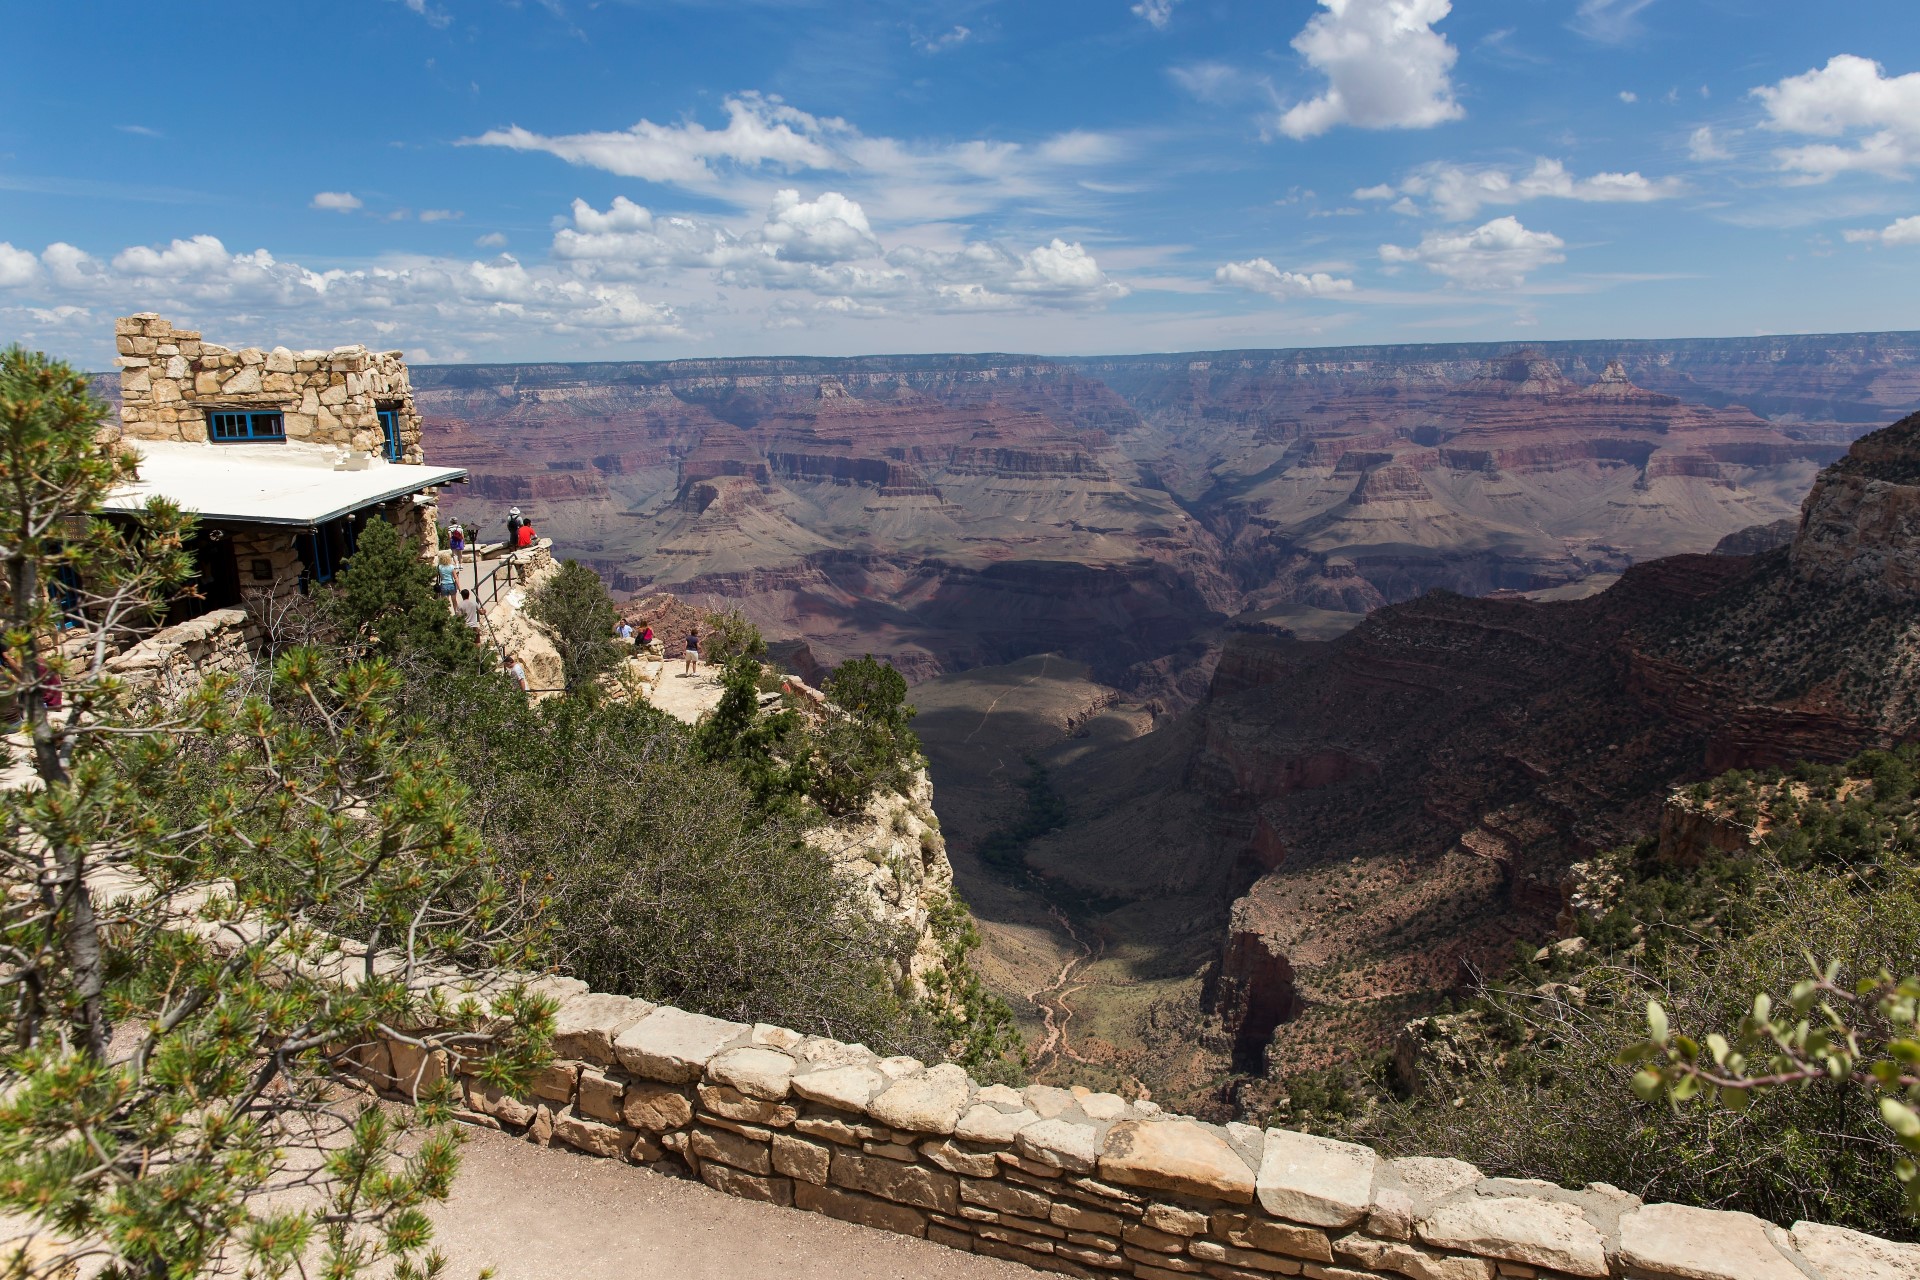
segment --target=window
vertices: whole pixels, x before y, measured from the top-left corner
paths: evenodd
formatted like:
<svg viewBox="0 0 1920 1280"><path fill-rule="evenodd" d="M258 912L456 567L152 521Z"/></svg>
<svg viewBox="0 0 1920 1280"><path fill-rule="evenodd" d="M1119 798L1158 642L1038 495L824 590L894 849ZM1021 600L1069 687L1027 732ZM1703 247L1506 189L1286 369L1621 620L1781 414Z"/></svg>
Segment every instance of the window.
<svg viewBox="0 0 1920 1280"><path fill-rule="evenodd" d="M401 434L398 408L393 406L378 407L378 414L384 437L383 455L388 461L399 462L405 453Z"/></svg>
<svg viewBox="0 0 1920 1280"><path fill-rule="evenodd" d="M358 527L356 514L329 522L315 529L295 535L295 549L302 563L305 583L325 583L333 581L338 571L357 549Z"/></svg>
<svg viewBox="0 0 1920 1280"><path fill-rule="evenodd" d="M222 411L208 411L208 432L210 440L217 443L242 442L285 439L284 420L281 411Z"/></svg>

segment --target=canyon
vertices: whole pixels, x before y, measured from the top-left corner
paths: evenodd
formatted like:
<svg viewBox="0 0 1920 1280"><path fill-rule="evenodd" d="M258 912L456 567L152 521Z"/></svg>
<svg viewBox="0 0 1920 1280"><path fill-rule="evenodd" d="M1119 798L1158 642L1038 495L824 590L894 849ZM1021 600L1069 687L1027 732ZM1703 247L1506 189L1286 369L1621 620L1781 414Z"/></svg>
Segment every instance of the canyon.
<svg viewBox="0 0 1920 1280"><path fill-rule="evenodd" d="M1907 445L1853 441L1920 404L1920 334L1225 352L1067 360L992 355L427 367L413 371L429 456L473 471L445 505L488 537L513 503L626 597L666 592L709 610L739 606L803 675L860 653L883 655L910 676L956 880L988 938L981 967L1048 1049L1038 1068L1152 1093L1204 1115L1252 1114L1270 1101L1275 1076L1372 1051L1405 1019L1555 930L1568 866L1649 828L1670 783L1730 767L1833 754L1904 734L1910 721L1904 509L1868 474L1899 474ZM1064 825L1026 841L1019 866L989 865L979 850L1018 822L1038 778L1064 805ZM1828 499L1853 484L1855 502L1802 504L1825 467Z"/></svg>
<svg viewBox="0 0 1920 1280"><path fill-rule="evenodd" d="M1428 591L1582 590L1647 557L1710 549L1722 536L1792 515L1816 472L1860 432L1920 403L1920 338L1881 333L1824 338L1363 348L1060 360L992 355L422 367L414 372L431 457L471 468L472 482L448 495L448 510L496 531L513 503L623 595L658 590L741 606L774 639L802 642L824 664L872 651L918 680L1054 651L1092 664L1102 681L1173 708L1192 704L1204 683L1187 677L1229 617L1256 616L1285 626L1322 613L1357 615Z"/></svg>

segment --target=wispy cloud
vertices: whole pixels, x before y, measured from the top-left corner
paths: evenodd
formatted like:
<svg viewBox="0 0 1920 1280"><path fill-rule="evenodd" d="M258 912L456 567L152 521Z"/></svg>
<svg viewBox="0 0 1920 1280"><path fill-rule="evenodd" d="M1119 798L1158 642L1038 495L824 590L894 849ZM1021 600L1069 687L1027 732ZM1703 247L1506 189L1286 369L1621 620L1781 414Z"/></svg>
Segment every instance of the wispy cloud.
<svg viewBox="0 0 1920 1280"><path fill-rule="evenodd" d="M1540 157L1529 171L1518 172L1497 166L1465 166L1436 161L1419 167L1394 184L1382 184L1353 192L1356 199L1377 201L1401 199L1395 207L1404 212L1417 212L1421 203L1452 222L1472 219L1487 205L1514 205L1548 197L1584 203L1647 203L1683 195L1686 185L1676 177L1649 179L1637 172L1600 172L1583 178L1572 174L1561 161Z"/></svg>
<svg viewBox="0 0 1920 1280"><path fill-rule="evenodd" d="M967 26L955 24L948 32L935 36L916 34L911 38L915 49L924 54L937 54L959 46L969 41L974 33Z"/></svg>
<svg viewBox="0 0 1920 1280"><path fill-rule="evenodd" d="M1655 0L1580 0L1570 26L1582 35L1597 42L1613 44L1624 43L1638 36L1643 29L1639 15L1653 4Z"/></svg>
<svg viewBox="0 0 1920 1280"><path fill-rule="evenodd" d="M124 124L115 126L118 131L136 136L159 139L165 136L161 131L144 125L134 124Z"/></svg>
<svg viewBox="0 0 1920 1280"><path fill-rule="evenodd" d="M421 17L435 28L444 29L452 23L452 16L450 12L435 7L427 0L398 0L405 8Z"/></svg>

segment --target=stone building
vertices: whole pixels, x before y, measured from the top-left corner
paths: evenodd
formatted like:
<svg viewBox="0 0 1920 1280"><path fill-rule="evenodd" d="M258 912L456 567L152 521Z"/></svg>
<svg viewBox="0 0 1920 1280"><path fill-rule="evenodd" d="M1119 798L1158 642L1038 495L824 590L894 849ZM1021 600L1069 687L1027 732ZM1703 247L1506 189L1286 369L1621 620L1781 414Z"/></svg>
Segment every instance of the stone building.
<svg viewBox="0 0 1920 1280"><path fill-rule="evenodd" d="M131 514L158 494L201 517L194 550L201 595L178 616L288 595L332 578L351 553L367 519L384 518L432 549L438 487L466 480L465 469L426 466L408 372L399 352L372 352L362 345L296 352L283 348L230 350L147 312L116 321L122 402L115 444L139 453L139 481L110 495L104 511Z"/></svg>

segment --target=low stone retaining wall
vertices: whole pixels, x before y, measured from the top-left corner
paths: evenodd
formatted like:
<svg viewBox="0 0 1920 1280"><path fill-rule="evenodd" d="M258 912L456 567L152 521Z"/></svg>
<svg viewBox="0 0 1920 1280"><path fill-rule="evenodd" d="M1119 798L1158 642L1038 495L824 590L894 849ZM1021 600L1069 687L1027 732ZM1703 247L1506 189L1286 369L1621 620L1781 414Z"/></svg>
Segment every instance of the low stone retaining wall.
<svg viewBox="0 0 1920 1280"><path fill-rule="evenodd" d="M1368 1148L1279 1129L1207 1124L1083 1088L979 1086L957 1065L932 1066L766 1025L747 1026L586 989L570 979L542 979L541 990L559 997L555 1061L524 1097L507 1096L470 1078L456 1078L467 1104L462 1120L593 1155L695 1176L722 1193L785 1205L1073 1276L1233 1280L1302 1275L1317 1280L1529 1280L1614 1277L1642 1280L1916 1280L1920 1249L1809 1222L1787 1231L1746 1214L1655 1204L1599 1183L1577 1191L1539 1182L1488 1178L1460 1160L1381 1157ZM362 1057L369 1079L401 1097L458 1067L444 1052L383 1040Z"/></svg>
<svg viewBox="0 0 1920 1280"><path fill-rule="evenodd" d="M155 688L164 697L183 695L212 673L242 671L255 663L254 645L260 629L244 608L227 608L211 611L189 621L165 628L106 662L107 669L131 684Z"/></svg>

